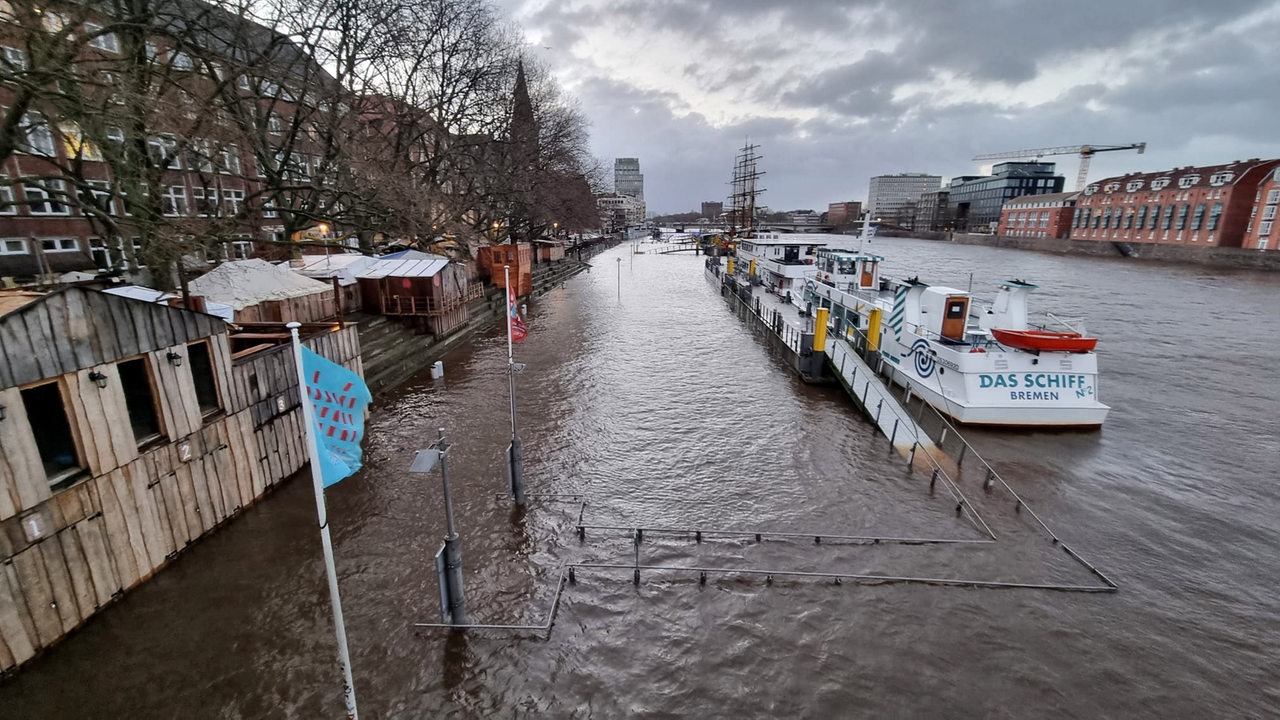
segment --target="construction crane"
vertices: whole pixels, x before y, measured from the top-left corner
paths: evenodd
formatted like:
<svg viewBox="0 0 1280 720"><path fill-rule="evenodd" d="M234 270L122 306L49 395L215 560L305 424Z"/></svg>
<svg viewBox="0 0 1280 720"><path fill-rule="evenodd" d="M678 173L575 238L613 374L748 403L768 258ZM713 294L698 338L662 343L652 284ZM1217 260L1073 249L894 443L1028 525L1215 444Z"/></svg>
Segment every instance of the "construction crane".
<svg viewBox="0 0 1280 720"><path fill-rule="evenodd" d="M1121 145L1083 145L1028 149L1015 151L985 154L976 156L972 160L990 160L1034 157L1038 159L1044 156L1075 154L1079 154L1080 162L1076 184L1076 191L1084 190L1092 157L1099 152L1130 150L1136 150L1138 154L1144 154L1146 146L1145 142L1131 144Z"/></svg>

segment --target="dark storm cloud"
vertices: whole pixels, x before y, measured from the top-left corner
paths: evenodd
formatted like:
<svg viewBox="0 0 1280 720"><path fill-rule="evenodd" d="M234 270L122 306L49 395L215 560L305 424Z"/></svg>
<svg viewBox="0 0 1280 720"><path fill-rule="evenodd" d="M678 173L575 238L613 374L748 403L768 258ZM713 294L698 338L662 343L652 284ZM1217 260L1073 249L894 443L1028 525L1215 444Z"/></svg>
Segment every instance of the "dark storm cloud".
<svg viewBox="0 0 1280 720"><path fill-rule="evenodd" d="M547 45L564 50L562 70L593 121L593 146L601 157L640 156L651 210L662 212L690 210L702 200L724 199L736 149L748 140L760 145L768 190L762 201L778 209L824 208L827 202L864 198L869 176L913 170L951 176L977 173L974 154L1057 145L1148 142L1148 154L1107 153L1096 156L1091 177L1280 154L1273 120L1280 115L1280 8L1276 0L1177 3L1164 0L1090 0L1070 3L1042 0L821 0L798 2L775 0L560 0L542 3L519 19ZM624 39L627 68L600 57L573 58L569 51L579 39L591 40L603 28ZM1071 155L1050 157L1072 186L1077 159ZM643 72L648 47L665 70ZM1259 11L1251 27L1241 30L1231 25ZM514 12L526 0L498 0ZM676 75L664 90L660 71Z"/></svg>

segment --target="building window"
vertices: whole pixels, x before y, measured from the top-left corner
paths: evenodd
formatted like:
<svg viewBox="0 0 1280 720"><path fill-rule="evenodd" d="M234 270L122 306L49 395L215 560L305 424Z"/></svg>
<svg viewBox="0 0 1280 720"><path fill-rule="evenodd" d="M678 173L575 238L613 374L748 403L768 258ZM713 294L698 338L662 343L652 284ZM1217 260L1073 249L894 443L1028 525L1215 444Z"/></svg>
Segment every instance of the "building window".
<svg viewBox="0 0 1280 720"><path fill-rule="evenodd" d="M148 137L148 150L152 160L157 166L177 170L182 167L177 148L177 142L172 136L166 135Z"/></svg>
<svg viewBox="0 0 1280 720"><path fill-rule="evenodd" d="M23 255L28 254L26 240L21 238L4 238L0 240L0 255Z"/></svg>
<svg viewBox="0 0 1280 720"><path fill-rule="evenodd" d="M109 182L104 180L89 180L86 187L82 189L82 199L85 204L95 208L98 212L110 216L116 216L115 202L110 189Z"/></svg>
<svg viewBox="0 0 1280 720"><path fill-rule="evenodd" d="M161 202L164 216L186 216L188 213L188 204L187 191L185 186L177 185L179 186L167 186L164 194L161 198Z"/></svg>
<svg viewBox="0 0 1280 720"><path fill-rule="evenodd" d="M187 353L199 405L203 414L207 415L217 412L221 407L218 397L216 380L208 342L198 342L187 345Z"/></svg>
<svg viewBox="0 0 1280 720"><path fill-rule="evenodd" d="M1223 203L1217 201L1211 208L1208 220L1207 227L1208 231L1213 231L1217 229L1220 218L1223 208Z"/></svg>
<svg viewBox="0 0 1280 720"><path fill-rule="evenodd" d="M193 140L187 150L187 164L189 169L204 173L211 173L215 170L213 160L210 150L209 142L206 140Z"/></svg>
<svg viewBox="0 0 1280 720"><path fill-rule="evenodd" d="M247 239L224 242L224 255L227 260L241 260L248 259L252 256L253 242Z"/></svg>
<svg viewBox="0 0 1280 720"><path fill-rule="evenodd" d="M1270 234L1272 228L1273 222L1271 221L1264 221L1259 224L1259 230L1258 232L1259 236L1266 236Z"/></svg>
<svg viewBox="0 0 1280 720"><path fill-rule="evenodd" d="M42 252L49 253L78 252L79 248L78 240L74 238L43 238L40 240Z"/></svg>
<svg viewBox="0 0 1280 720"><path fill-rule="evenodd" d="M190 71L194 69L194 63L190 55L181 51L173 51L170 60L170 66L176 70L183 71Z"/></svg>
<svg viewBox="0 0 1280 720"><path fill-rule="evenodd" d="M235 189L224 189L221 193L227 207L229 217L235 217L239 215L244 201L244 191Z"/></svg>
<svg viewBox="0 0 1280 720"><path fill-rule="evenodd" d="M160 431L159 417L156 409L155 396L145 356L118 363L118 367L121 385L125 395L126 405L136 442L140 447L159 437Z"/></svg>
<svg viewBox="0 0 1280 720"><path fill-rule="evenodd" d="M1137 216L1134 222L1134 228L1140 230L1144 227L1146 220L1148 209L1147 205L1144 205L1137 210Z"/></svg>
<svg viewBox="0 0 1280 720"><path fill-rule="evenodd" d="M1176 225L1176 229L1181 230L1185 227L1190 208L1189 204L1184 203L1179 206Z"/></svg>
<svg viewBox="0 0 1280 720"><path fill-rule="evenodd" d="M1167 177L1162 178L1158 178L1152 181L1151 186L1151 191L1159 191L1170 184L1171 179Z"/></svg>
<svg viewBox="0 0 1280 720"><path fill-rule="evenodd" d="M89 37L88 44L92 47L110 53L119 53L119 41L117 36L113 33L107 32L103 33L103 26L91 23L85 23L84 28L86 33Z"/></svg>
<svg viewBox="0 0 1280 720"><path fill-rule="evenodd" d="M220 147L221 163L220 171L227 174L239 175L241 172L241 164L239 148L234 145L224 145Z"/></svg>
<svg viewBox="0 0 1280 720"><path fill-rule="evenodd" d="M191 189L192 200L196 214L202 216L214 216L218 215L218 203L219 193L216 188L195 187Z"/></svg>
<svg viewBox="0 0 1280 720"><path fill-rule="evenodd" d="M1197 204L1192 220L1191 229L1194 230L1199 230L1201 227L1203 222L1207 204L1202 202Z"/></svg>
<svg viewBox="0 0 1280 720"><path fill-rule="evenodd" d="M1169 204L1166 208L1161 225L1162 229L1167 230L1171 227L1176 207L1174 204ZM1166 233L1166 239L1167 237L1167 232Z"/></svg>
<svg viewBox="0 0 1280 720"><path fill-rule="evenodd" d="M9 179L6 175L0 174L0 215L11 215L16 214L17 208L14 199L13 187Z"/></svg>
<svg viewBox="0 0 1280 720"><path fill-rule="evenodd" d="M20 393L46 476L52 485L77 474L81 466L62 395L56 381L22 389Z"/></svg>
<svg viewBox="0 0 1280 720"><path fill-rule="evenodd" d="M24 193L29 210L32 215L70 215L70 208L59 199L63 196L63 189L62 180L51 180L24 183Z"/></svg>
<svg viewBox="0 0 1280 720"><path fill-rule="evenodd" d="M1150 219L1149 229L1153 230L1156 229L1161 213L1161 205L1157 203L1153 207Z"/></svg>
<svg viewBox="0 0 1280 720"><path fill-rule="evenodd" d="M20 134L19 147L26 152L47 157L53 157L55 153L54 135L50 124L42 113L35 111L26 112L20 122Z"/></svg>
<svg viewBox="0 0 1280 720"><path fill-rule="evenodd" d="M1280 189L1273 189L1268 192L1266 199L1266 204L1275 204L1280 201ZM1280 174L1280 168L1276 171ZM1280 176L1276 179L1280 182Z"/></svg>
<svg viewBox="0 0 1280 720"><path fill-rule="evenodd" d="M15 73L27 70L28 66L26 54L24 50L8 47L3 47L3 61L8 72Z"/></svg>

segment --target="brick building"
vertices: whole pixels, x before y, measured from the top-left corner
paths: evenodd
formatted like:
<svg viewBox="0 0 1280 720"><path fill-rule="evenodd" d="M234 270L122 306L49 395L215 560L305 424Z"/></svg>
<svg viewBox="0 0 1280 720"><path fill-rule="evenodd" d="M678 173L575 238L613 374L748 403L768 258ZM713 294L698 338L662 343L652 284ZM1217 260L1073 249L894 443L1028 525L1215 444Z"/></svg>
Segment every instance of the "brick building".
<svg viewBox="0 0 1280 720"><path fill-rule="evenodd" d="M1277 207L1280 202L1280 167L1276 167L1259 185L1255 197L1255 202L1241 247L1262 250L1280 250L1280 232L1274 229L1277 212Z"/></svg>
<svg viewBox="0 0 1280 720"><path fill-rule="evenodd" d="M849 224L856 223L861 219L862 209L862 203L857 201L847 201L843 202L830 203L828 208L827 217L827 224L836 227Z"/></svg>
<svg viewBox="0 0 1280 720"><path fill-rule="evenodd" d="M1006 202L1002 209L997 234L1003 236L1049 238L1066 238L1071 230L1077 192L1067 192L1039 195L1031 195L1015 198Z"/></svg>
<svg viewBox="0 0 1280 720"><path fill-rule="evenodd" d="M1199 246L1245 247L1247 237L1256 248L1260 240L1272 237L1271 221L1263 219L1268 207L1273 218L1280 192L1274 193L1268 206L1268 194L1277 189L1276 172L1280 160L1252 160L1212 166L1176 168L1152 173L1135 173L1105 179L1088 185L1077 200L1070 235L1070 239L1109 242L1134 242Z"/></svg>

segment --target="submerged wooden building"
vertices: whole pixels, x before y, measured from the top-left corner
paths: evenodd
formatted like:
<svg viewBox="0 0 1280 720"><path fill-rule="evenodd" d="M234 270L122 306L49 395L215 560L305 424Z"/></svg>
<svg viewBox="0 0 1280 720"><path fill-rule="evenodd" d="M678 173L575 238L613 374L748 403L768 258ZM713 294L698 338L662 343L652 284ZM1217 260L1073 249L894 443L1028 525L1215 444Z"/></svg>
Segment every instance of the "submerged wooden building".
<svg viewBox="0 0 1280 720"><path fill-rule="evenodd" d="M357 275L365 311L417 321L423 331L442 337L465 325L469 319L469 303L482 297L483 284L469 280L467 267L445 257L412 251L382 257L366 267Z"/></svg>
<svg viewBox="0 0 1280 720"><path fill-rule="evenodd" d="M291 352L287 343L232 361L228 323L210 315L79 288L69 288L45 295L0 293L0 672L21 665L162 567L186 546L227 520L306 464L301 407ZM360 373L359 341L354 327L325 326L305 342L317 352Z"/></svg>
<svg viewBox="0 0 1280 720"><path fill-rule="evenodd" d="M532 275L534 260L533 246L528 243L519 243L488 246L477 248L477 259L483 274L495 285L503 288L507 288L505 266L509 266L509 271L512 293L517 297L524 297L533 291Z"/></svg>

